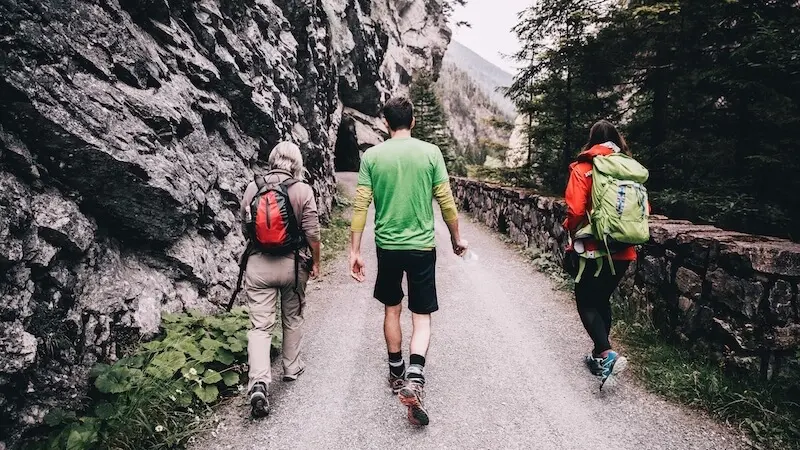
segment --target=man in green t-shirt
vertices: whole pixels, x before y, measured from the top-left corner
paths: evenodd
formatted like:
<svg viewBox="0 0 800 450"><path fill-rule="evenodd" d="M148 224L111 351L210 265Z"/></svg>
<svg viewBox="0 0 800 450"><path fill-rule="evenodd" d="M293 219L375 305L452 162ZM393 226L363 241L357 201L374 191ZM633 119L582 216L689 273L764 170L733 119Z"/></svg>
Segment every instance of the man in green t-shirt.
<svg viewBox="0 0 800 450"><path fill-rule="evenodd" d="M439 203L443 218L449 229L453 251L460 256L466 251L466 243L460 239L457 213L442 153L437 146L412 138L411 131L415 124L412 103L407 98L396 97L389 100L383 108L385 122L390 132L391 139L366 151L363 155L358 180L352 223L350 263L352 276L361 283L365 278L365 266L360 253L362 235L367 219L367 211L373 199L375 203L375 236L377 248L378 266L374 297L385 305L384 331L389 357L389 385L408 409L409 420L416 425L428 425L429 417L421 402L425 380L423 371L431 333L430 314L438 310L435 276L436 251L435 244L433 198ZM412 313L413 329L411 341L409 366L406 370L401 350L402 336L400 321L401 304L404 294L401 284L404 272L408 283L408 306Z"/></svg>

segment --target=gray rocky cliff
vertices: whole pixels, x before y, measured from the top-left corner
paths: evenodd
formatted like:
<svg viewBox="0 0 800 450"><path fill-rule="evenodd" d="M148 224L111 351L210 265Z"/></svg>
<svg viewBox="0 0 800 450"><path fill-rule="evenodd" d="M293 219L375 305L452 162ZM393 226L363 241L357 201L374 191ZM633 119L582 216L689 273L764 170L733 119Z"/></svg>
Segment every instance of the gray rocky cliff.
<svg viewBox="0 0 800 450"><path fill-rule="evenodd" d="M134 341L157 333L162 312L195 309L213 311L229 294L236 277L238 256L244 245L236 215L239 197L272 147L285 138L300 144L322 214L329 213L334 193L334 150L338 144L346 158L377 139L379 105L392 94L405 92L415 69L438 70L450 37L439 0L0 0L0 350L0 444L13 444L23 431L34 429L52 406L73 406L86 390L88 369L98 360L114 360Z"/></svg>

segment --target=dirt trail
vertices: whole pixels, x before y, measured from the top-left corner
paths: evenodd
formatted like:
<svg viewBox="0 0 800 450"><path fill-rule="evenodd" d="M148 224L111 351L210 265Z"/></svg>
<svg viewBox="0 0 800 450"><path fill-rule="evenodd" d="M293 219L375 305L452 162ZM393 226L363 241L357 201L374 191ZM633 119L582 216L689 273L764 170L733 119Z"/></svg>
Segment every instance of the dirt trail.
<svg viewBox="0 0 800 450"><path fill-rule="evenodd" d="M580 357L590 346L568 293L556 291L547 277L535 271L526 260L492 233L462 217L462 233L481 260L468 264L450 253L446 225L437 222L439 310L433 317L433 337L426 370L428 407L432 425L422 430L406 424L405 411L388 391L385 381L387 369L382 330L382 306L370 296L375 274L375 251L370 218L364 239L364 255L368 265L368 281L361 285L352 282L343 257L338 260L330 275L310 288L305 348L306 372L295 384L274 383L270 388L273 405L271 417L253 423L244 398L235 401L221 412L223 419L216 436L207 436L197 449L428 449L584 449L599 448L632 449L727 449L743 447L741 436L701 414L670 404L625 378L613 393L599 393L597 380L586 372ZM341 174L342 184L355 185L355 174ZM405 342L410 336L410 318L404 313Z"/></svg>

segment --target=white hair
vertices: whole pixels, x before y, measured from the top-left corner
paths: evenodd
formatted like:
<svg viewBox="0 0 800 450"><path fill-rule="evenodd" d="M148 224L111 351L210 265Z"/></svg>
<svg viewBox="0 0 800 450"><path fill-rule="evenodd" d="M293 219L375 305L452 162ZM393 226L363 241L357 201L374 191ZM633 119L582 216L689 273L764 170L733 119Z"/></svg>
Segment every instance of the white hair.
<svg viewBox="0 0 800 450"><path fill-rule="evenodd" d="M268 163L270 170L283 170L289 172L295 178L299 180L303 180L305 171L302 154L299 147L292 142L284 141L275 146L269 155L268 159Z"/></svg>

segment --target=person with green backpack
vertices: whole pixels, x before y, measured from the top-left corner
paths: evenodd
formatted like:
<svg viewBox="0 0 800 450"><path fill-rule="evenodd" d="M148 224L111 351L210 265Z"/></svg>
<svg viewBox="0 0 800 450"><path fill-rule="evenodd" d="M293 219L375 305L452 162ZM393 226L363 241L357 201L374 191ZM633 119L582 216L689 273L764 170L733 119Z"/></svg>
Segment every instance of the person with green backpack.
<svg viewBox="0 0 800 450"><path fill-rule="evenodd" d="M646 168L632 158L626 142L615 126L608 121L602 120L592 126L588 142L575 162L571 164L569 179L565 195L567 215L564 225L570 238L564 262L572 275L576 277L575 289L577 308L582 322L594 345L593 351L584 358L590 371L601 378L601 389L625 369L628 360L613 350L609 338L612 322L611 297L632 261L637 259L636 245L645 244L649 239L648 217L650 212L647 192L643 184L647 181L649 174Z"/></svg>

